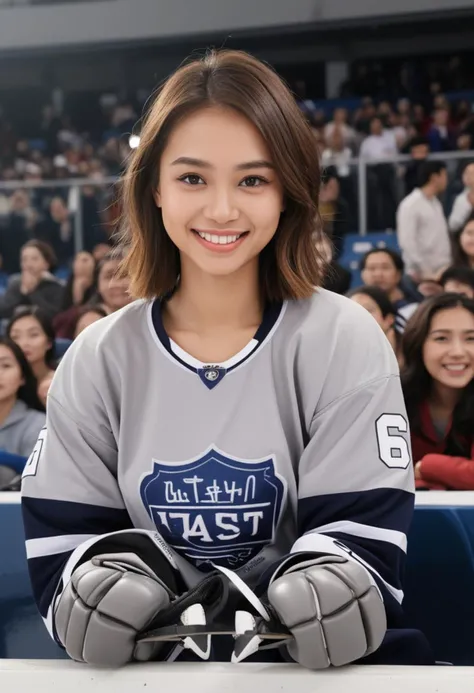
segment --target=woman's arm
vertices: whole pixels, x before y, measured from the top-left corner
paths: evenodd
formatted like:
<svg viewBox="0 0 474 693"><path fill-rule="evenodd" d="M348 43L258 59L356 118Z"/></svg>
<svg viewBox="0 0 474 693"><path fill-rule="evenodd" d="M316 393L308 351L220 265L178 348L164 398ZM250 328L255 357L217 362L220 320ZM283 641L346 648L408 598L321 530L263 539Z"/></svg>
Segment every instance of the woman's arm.
<svg viewBox="0 0 474 693"><path fill-rule="evenodd" d="M429 483L437 483L454 490L474 490L474 460L461 457L455 457L439 454L428 454L423 457L419 464L419 472L423 480Z"/></svg>

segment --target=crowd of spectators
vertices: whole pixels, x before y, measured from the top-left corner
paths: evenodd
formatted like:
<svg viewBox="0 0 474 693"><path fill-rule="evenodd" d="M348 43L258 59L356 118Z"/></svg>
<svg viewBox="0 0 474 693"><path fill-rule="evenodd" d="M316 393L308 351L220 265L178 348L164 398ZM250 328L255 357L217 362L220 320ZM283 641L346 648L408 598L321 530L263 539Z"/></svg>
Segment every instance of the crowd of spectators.
<svg viewBox="0 0 474 693"><path fill-rule="evenodd" d="M430 106L404 98L395 103L365 98L354 112L338 107L328 118L323 111L306 112L321 150L323 178L319 202L324 234L320 242L329 265L324 287L349 297L371 313L391 343L400 365L414 439L415 471L418 489L474 489L474 157L446 163L442 155L456 149L469 152L474 148L474 116L469 101L452 102L434 89ZM6 284L0 296L0 318L5 336L0 340L0 449L21 456L43 424L48 389L61 354L85 327L130 303L127 280L117 275L121 255L111 251L120 210L118 190L108 179L121 175L130 152L130 137L137 115L131 104L114 104L108 111L108 127L98 140L76 130L69 119L46 107L36 140L18 139L5 121L0 121L0 179L12 184L0 191L0 256ZM367 168L369 228L396 230L400 253L388 248L373 247L360 261L361 286L355 286L350 267L342 265L345 235L357 229L357 198L352 159L359 156L374 164ZM83 233L83 251L75 253L75 235L78 209ZM404 152L411 157L403 166L394 166L385 160ZM66 186L70 178L86 179L80 190ZM15 187L14 181L26 181L32 188ZM53 181L50 187L36 187L44 181ZM439 159L428 158L429 153L439 154Z"/></svg>

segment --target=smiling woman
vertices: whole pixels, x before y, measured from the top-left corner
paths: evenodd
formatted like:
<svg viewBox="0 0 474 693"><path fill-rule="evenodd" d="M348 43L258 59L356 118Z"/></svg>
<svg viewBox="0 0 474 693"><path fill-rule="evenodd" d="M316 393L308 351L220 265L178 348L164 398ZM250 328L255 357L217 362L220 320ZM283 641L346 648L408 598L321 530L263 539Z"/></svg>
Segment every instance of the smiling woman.
<svg viewBox="0 0 474 693"><path fill-rule="evenodd" d="M463 296L446 293L427 300L420 306L408 322L402 342L405 365L401 374L411 429L417 488L474 490L474 301Z"/></svg>
<svg viewBox="0 0 474 693"><path fill-rule="evenodd" d="M213 51L179 69L164 85L151 108L124 182L124 239L129 248L123 263L134 296L140 299L90 326L78 337L61 362L48 395L47 429L23 475L22 501L30 569L38 605L52 634L74 659L99 665L120 665L132 660L198 657L239 661L255 654L271 661L293 660L313 670L360 660L367 662L431 663L433 657L422 633L403 629L401 576L414 500L409 435L396 358L384 334L367 311L348 299L319 288L325 261L319 254L319 163L315 138L286 86L270 68L243 52ZM182 642L166 642L144 632L164 627L166 640L178 627ZM220 625L227 634L211 646L210 635ZM256 653L270 639L274 650Z"/></svg>

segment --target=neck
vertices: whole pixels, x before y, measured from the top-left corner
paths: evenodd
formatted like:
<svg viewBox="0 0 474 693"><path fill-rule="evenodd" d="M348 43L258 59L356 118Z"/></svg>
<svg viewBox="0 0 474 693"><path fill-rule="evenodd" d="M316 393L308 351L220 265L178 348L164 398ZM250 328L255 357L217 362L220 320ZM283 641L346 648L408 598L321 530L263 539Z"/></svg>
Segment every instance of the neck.
<svg viewBox="0 0 474 693"><path fill-rule="evenodd" d="M258 269L258 258L231 275L213 276L205 273L190 263L182 262L180 285L164 309L176 328L202 333L216 329L229 329L255 326L261 322L263 307L260 297Z"/></svg>
<svg viewBox="0 0 474 693"><path fill-rule="evenodd" d="M3 424L10 414L17 401L16 394L14 396L4 400L0 400L0 423Z"/></svg>
<svg viewBox="0 0 474 693"><path fill-rule="evenodd" d="M50 373L50 369L43 360L37 363L31 364L33 372L36 378L38 384Z"/></svg>
<svg viewBox="0 0 474 693"><path fill-rule="evenodd" d="M400 300L404 298L404 294L403 293L399 287L395 287L389 294L389 298L391 302L394 302Z"/></svg>
<svg viewBox="0 0 474 693"><path fill-rule="evenodd" d="M452 414L462 395L462 391L454 388L450 388L438 382L434 382L432 388L430 399L430 404L434 407L447 413Z"/></svg>
<svg viewBox="0 0 474 693"><path fill-rule="evenodd" d="M420 188L422 192L427 198L431 199L435 197L436 196L436 192L432 185L428 184Z"/></svg>

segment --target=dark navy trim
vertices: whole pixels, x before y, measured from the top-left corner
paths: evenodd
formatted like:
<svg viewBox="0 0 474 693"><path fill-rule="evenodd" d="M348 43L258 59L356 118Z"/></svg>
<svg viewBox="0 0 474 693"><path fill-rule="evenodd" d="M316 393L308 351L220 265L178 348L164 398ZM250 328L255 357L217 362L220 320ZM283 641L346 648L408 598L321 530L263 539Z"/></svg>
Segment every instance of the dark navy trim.
<svg viewBox="0 0 474 693"><path fill-rule="evenodd" d="M66 563L72 553L72 550L64 553L33 558L28 560L28 567L32 588L33 595L39 611L42 617L46 618L47 614Z"/></svg>
<svg viewBox="0 0 474 693"><path fill-rule="evenodd" d="M340 521L350 521L373 526L383 529L389 529L399 531L407 534L411 523L414 509L414 494L402 490L390 488L379 488L365 491L329 494L300 499L298 503L298 535L300 536L323 525Z"/></svg>
<svg viewBox="0 0 474 693"><path fill-rule="evenodd" d="M103 534L126 529L132 529L133 525L126 510L110 508L83 503L23 497L22 502L22 512L26 540L72 534Z"/></svg>
<svg viewBox="0 0 474 693"><path fill-rule="evenodd" d="M396 546L392 544L378 540L359 537L340 532L332 532L325 535L333 538L345 546L351 551L366 562L372 568L379 573L382 579L395 588L401 590L402 586L401 581L404 569L406 558L406 554Z"/></svg>
<svg viewBox="0 0 474 693"><path fill-rule="evenodd" d="M283 302L275 302L267 305L264 311L262 321L253 338L258 342L255 346L256 347L238 362L224 371L228 373L240 366L254 354L264 341L273 328L279 317L283 306ZM192 372L199 374L199 370L194 367L179 357L172 349L169 337L167 334L162 321L162 300L156 299L152 305L151 314L153 326L157 336L161 343L169 354L179 363Z"/></svg>

